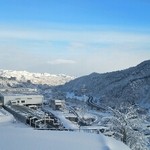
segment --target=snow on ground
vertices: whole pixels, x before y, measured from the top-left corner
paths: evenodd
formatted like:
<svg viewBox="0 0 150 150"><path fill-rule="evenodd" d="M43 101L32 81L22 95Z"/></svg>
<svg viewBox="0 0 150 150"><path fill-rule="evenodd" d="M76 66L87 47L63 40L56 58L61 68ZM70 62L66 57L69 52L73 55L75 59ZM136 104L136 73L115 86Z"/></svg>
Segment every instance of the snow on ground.
<svg viewBox="0 0 150 150"><path fill-rule="evenodd" d="M103 136L92 134L76 132L72 132L48 131L44 131L34 130L23 128L25 129L19 128L0 128L0 134L1 132L0 139L0 149L3 150L71 150L118 150L122 149L123 150L129 150L126 146L112 139L106 138Z"/></svg>
<svg viewBox="0 0 150 150"><path fill-rule="evenodd" d="M66 93L66 98L75 99L82 101L86 101L88 98L89 97L85 95L81 96L75 96L75 95L72 91L71 93L69 92Z"/></svg>
<svg viewBox="0 0 150 150"><path fill-rule="evenodd" d="M15 126L13 125L18 123L11 121L14 119L13 116L8 113L4 110L0 108L0 121L1 119L0 126L0 150L71 150L121 150L130 150L129 148L120 142L115 140L112 138L106 137L100 134L94 134L82 132L75 132L63 131L35 130L31 128L24 126ZM6 118L10 117L12 119L4 119L6 116Z"/></svg>
<svg viewBox="0 0 150 150"><path fill-rule="evenodd" d="M0 134L1 132L0 139L0 149L3 150L53 150L81 150L121 150L119 149L126 150L130 150L125 145L111 138L107 138L102 135L85 133L83 132L70 132L62 131L64 132L56 131L42 131L24 128L4 127L0 127Z"/></svg>
<svg viewBox="0 0 150 150"><path fill-rule="evenodd" d="M67 119L65 117L63 113L64 112L59 111L55 111L49 108L44 107L43 109L48 112L50 112L56 116L56 117L60 119L60 120L63 124L63 126L67 129L79 129L78 125L77 125L73 123Z"/></svg>
<svg viewBox="0 0 150 150"><path fill-rule="evenodd" d="M6 110L2 109L0 109L0 124L3 123L11 122L15 120L14 119L13 115L9 114Z"/></svg>

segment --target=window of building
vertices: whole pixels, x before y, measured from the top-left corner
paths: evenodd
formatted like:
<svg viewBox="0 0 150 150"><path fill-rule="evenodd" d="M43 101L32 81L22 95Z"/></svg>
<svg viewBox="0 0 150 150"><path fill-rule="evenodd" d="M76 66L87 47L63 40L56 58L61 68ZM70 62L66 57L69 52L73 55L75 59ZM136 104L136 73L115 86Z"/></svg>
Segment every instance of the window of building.
<svg viewBox="0 0 150 150"><path fill-rule="evenodd" d="M17 103L14 101L10 103L15 104Z"/></svg>

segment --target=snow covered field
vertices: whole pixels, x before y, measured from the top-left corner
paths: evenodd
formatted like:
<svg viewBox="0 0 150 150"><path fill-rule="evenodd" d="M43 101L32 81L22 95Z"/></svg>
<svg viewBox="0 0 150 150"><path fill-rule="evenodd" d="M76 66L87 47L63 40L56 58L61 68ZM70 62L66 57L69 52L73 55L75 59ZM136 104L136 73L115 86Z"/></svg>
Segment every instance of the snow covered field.
<svg viewBox="0 0 150 150"><path fill-rule="evenodd" d="M3 109L1 109L0 112L0 150L71 150L121 150L130 150L129 148L120 142L117 141L112 138L109 138L104 136L100 134L95 134L80 132L57 131L51 131L43 130L45 131L39 130L35 130L24 125L21 125L21 123L14 122L14 118L8 113Z"/></svg>

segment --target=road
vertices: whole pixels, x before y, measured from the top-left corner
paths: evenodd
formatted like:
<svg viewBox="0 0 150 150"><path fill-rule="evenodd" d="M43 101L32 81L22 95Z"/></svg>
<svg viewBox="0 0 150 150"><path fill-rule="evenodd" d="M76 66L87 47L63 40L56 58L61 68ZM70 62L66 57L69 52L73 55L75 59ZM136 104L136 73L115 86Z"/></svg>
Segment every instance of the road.
<svg viewBox="0 0 150 150"><path fill-rule="evenodd" d="M93 97L91 96L90 96L87 101L87 104L92 107L98 109L96 110L100 110L104 111L105 109L99 105L97 104L93 101Z"/></svg>

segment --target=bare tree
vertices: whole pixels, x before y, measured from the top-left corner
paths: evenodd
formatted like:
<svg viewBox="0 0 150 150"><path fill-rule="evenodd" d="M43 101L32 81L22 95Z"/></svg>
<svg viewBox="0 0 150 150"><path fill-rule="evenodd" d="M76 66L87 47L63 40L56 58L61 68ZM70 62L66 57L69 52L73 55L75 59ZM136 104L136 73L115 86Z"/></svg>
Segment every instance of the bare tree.
<svg viewBox="0 0 150 150"><path fill-rule="evenodd" d="M133 150L148 150L147 144L148 146L148 141L146 137L144 135L142 131L143 130L141 126L142 126L142 121L143 123L144 118L139 115L137 111L137 107L134 107L136 106L129 103L124 103L119 106L119 107L114 109L110 108L109 109L113 112L113 116L112 121L113 125L112 125L111 129L114 133L114 137L120 140L130 147Z"/></svg>

